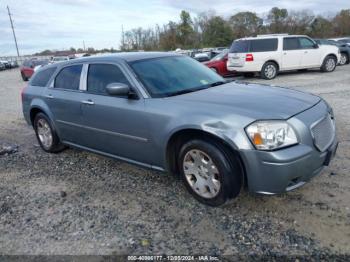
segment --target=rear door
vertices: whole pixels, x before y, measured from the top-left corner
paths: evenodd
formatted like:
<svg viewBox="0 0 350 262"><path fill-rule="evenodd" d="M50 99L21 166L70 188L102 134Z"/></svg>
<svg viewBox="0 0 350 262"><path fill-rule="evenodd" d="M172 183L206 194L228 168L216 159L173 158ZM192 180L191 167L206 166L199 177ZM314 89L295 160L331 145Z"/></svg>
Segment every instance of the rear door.
<svg viewBox="0 0 350 262"><path fill-rule="evenodd" d="M125 96L120 97L116 96L111 96L107 93L106 86L111 83L123 83L131 86L130 82L123 69L117 64L97 63L93 63L89 65L87 76L86 92L84 92L81 106L82 108L82 115L84 126L83 135L84 139L82 143L86 147L118 156L123 158L132 159L138 162L147 163L151 163L151 156L150 152L151 146L149 142L149 132L148 123L145 110L144 100L140 95L138 99Z"/></svg>
<svg viewBox="0 0 350 262"><path fill-rule="evenodd" d="M301 67L305 68L316 67L320 66L320 60L321 56L319 47L315 46L315 42L314 42L310 39L306 37L298 37L300 48L303 52L301 62Z"/></svg>
<svg viewBox="0 0 350 262"><path fill-rule="evenodd" d="M302 57L304 51L300 49L300 45L299 41L297 37L287 37L283 38L283 47L282 56L281 61L282 59L281 68L283 70L291 70L300 68Z"/></svg>
<svg viewBox="0 0 350 262"><path fill-rule="evenodd" d="M45 89L44 96L45 100L49 107L53 115L55 124L59 131L60 138L64 141L79 144L81 140L81 113L80 102L82 99L82 94L79 88L81 75L83 64L74 64L62 68L55 78L50 87Z"/></svg>

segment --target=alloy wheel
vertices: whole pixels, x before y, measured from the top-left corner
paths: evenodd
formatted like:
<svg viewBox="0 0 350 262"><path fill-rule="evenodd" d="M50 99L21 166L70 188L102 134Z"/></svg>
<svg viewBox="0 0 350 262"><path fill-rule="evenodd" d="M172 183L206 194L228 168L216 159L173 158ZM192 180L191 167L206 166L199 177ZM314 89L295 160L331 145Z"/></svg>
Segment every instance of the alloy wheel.
<svg viewBox="0 0 350 262"><path fill-rule="evenodd" d="M53 141L53 137L51 129L49 124L45 119L41 118L37 121L37 133L40 141L44 148L49 149L52 145Z"/></svg>
<svg viewBox="0 0 350 262"><path fill-rule="evenodd" d="M335 60L333 58L329 58L326 62L326 70L329 72L333 71L336 65Z"/></svg>
<svg viewBox="0 0 350 262"><path fill-rule="evenodd" d="M275 77L277 71L275 66L271 64L270 64L266 66L264 71L265 75L268 79L271 79Z"/></svg>

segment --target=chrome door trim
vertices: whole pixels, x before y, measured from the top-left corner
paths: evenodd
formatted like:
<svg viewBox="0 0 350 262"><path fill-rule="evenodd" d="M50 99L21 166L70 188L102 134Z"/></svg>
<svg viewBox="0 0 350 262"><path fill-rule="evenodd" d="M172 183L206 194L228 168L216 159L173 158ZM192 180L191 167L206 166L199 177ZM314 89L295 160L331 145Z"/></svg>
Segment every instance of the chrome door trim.
<svg viewBox="0 0 350 262"><path fill-rule="evenodd" d="M57 122L68 125L73 126L90 130L95 131L101 132L107 134L116 136L121 137L128 138L134 140L136 140L142 142L148 142L148 139L146 138L129 135L111 131L95 128L87 126L81 125L66 121L60 120L56 120Z"/></svg>

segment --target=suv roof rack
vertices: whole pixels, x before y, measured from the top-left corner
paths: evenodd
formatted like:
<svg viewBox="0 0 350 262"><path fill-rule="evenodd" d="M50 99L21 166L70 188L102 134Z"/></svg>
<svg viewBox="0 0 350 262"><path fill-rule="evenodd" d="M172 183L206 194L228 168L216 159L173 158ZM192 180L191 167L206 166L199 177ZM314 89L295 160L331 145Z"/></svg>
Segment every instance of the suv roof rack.
<svg viewBox="0 0 350 262"><path fill-rule="evenodd" d="M272 36L285 36L290 34L287 33L284 33L280 34L265 34L257 35L257 37Z"/></svg>

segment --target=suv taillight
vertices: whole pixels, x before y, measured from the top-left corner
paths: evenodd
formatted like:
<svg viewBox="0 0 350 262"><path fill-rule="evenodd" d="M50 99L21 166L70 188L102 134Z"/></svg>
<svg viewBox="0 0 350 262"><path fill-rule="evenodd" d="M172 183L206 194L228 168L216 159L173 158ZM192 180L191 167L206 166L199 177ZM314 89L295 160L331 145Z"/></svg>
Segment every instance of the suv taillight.
<svg viewBox="0 0 350 262"><path fill-rule="evenodd" d="M254 61L254 59L253 54L246 54L246 58L245 61L247 62Z"/></svg>

